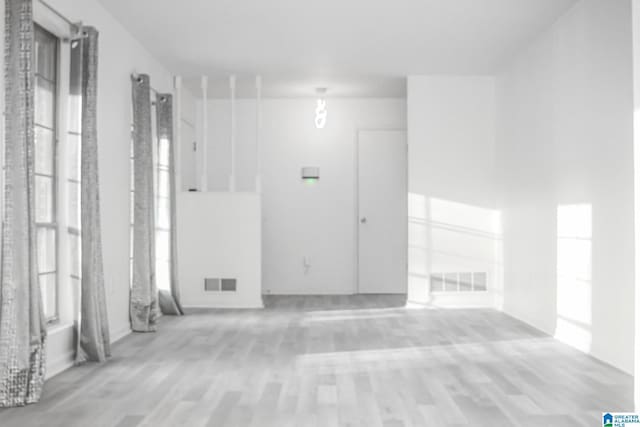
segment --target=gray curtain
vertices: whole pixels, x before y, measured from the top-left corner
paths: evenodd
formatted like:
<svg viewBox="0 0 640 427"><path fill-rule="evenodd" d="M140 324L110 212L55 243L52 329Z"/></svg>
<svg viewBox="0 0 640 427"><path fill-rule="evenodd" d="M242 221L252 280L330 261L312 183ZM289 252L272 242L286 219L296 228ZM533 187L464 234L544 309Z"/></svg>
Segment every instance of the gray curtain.
<svg viewBox="0 0 640 427"><path fill-rule="evenodd" d="M174 157L173 106L173 99L171 94L156 94L157 137L159 149L162 141L166 141L167 159L169 170L169 193L170 239L169 237L171 263L170 264L170 292L163 290L159 290L159 302L162 313L170 315L184 315L180 302L178 279L177 257L176 188Z"/></svg>
<svg viewBox="0 0 640 427"><path fill-rule="evenodd" d="M82 114L81 149L81 227L82 259L80 325L76 362L91 361L104 362L110 355L110 343L104 284L102 250L98 170L97 121L97 77L98 55L98 33L94 27L84 27L81 48L81 64L82 68L81 79Z"/></svg>
<svg viewBox="0 0 640 427"><path fill-rule="evenodd" d="M157 319L159 314L155 273L155 236L154 183L153 175L154 171L151 120L151 108L150 83L148 75L132 76L133 124L133 148L134 162L133 171L134 175L133 202L133 243L132 278L130 304L130 314L132 329L138 332L148 332L155 331Z"/></svg>
<svg viewBox="0 0 640 427"><path fill-rule="evenodd" d="M4 214L2 228L0 288L0 407L17 406L37 402L40 398L45 376L45 353L46 329L37 274L34 181L34 111L33 28L31 0L5 0L5 7L5 136Z"/></svg>

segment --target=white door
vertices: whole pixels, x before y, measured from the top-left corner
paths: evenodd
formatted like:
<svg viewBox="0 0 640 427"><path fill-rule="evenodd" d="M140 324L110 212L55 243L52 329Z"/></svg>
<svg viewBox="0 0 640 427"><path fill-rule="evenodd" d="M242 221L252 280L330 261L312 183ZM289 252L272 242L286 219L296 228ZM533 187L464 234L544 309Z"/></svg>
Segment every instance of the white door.
<svg viewBox="0 0 640 427"><path fill-rule="evenodd" d="M358 293L392 293L405 294L407 290L407 248L408 244L407 229L407 150L406 133L402 131L359 131L358 136L358 251Z"/></svg>

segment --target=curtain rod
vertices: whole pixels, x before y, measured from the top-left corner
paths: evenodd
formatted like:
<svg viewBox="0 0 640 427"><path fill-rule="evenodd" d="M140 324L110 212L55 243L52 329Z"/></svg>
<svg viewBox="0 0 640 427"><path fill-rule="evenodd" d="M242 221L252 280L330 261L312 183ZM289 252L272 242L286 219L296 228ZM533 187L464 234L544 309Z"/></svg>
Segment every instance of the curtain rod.
<svg viewBox="0 0 640 427"><path fill-rule="evenodd" d="M82 26L82 22L81 21L77 22L72 21L52 6L44 0L38 0L39 2L53 13L66 22L72 27L76 29L77 32L79 32Z"/></svg>

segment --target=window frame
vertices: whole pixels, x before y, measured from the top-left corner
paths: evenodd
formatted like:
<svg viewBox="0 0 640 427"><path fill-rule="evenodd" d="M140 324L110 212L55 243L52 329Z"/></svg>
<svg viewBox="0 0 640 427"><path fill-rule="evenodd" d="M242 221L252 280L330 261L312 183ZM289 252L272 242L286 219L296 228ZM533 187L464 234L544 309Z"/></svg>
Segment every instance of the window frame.
<svg viewBox="0 0 640 427"><path fill-rule="evenodd" d="M34 132L37 127L48 130L53 134L52 154L52 166L51 175L34 172L34 178L39 176L51 179L52 198L51 203L51 222L36 222L36 234L41 229L55 230L54 252L55 260L55 270L41 272L38 268L38 279L39 285L41 277L55 275L55 303L53 315L46 317L47 324L59 324L60 316L60 240L59 211L60 199L59 185L60 181L59 170L61 122L60 113L63 107L60 87L62 78L61 73L61 58L62 42L61 38L34 20L34 32L41 32L55 41L54 65L55 69L55 82L39 74L37 63L37 53L34 48L34 55L36 62L34 69L35 80L42 79L54 85L52 119L52 128L34 122Z"/></svg>
<svg viewBox="0 0 640 427"><path fill-rule="evenodd" d="M56 235L56 316L47 320L48 328L54 330L71 325L75 322L79 293L79 289L75 289L70 275L72 259L72 255L69 250L71 243L67 231L69 227L69 208L70 202L68 186L69 173L67 166L69 152L68 133L70 128L71 98L70 88L71 70L71 44L75 30L64 20L55 14L49 9L38 2L34 2L33 9L33 23L57 38L57 44L55 118L56 130L54 134L55 144L55 155L54 166L55 170L54 195L55 203L54 208Z"/></svg>

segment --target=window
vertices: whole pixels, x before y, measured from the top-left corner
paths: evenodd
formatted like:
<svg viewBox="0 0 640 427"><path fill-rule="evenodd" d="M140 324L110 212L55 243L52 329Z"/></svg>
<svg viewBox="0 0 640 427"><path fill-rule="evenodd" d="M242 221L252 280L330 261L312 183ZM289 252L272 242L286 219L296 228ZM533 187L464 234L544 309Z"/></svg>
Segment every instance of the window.
<svg viewBox="0 0 640 427"><path fill-rule="evenodd" d="M38 276L42 294L45 317L50 322L58 319L58 272L57 177L58 126L57 111L59 95L58 85L59 39L36 24L34 43L35 99L35 206L37 237Z"/></svg>
<svg viewBox="0 0 640 427"><path fill-rule="evenodd" d="M69 69L68 120L66 138L61 138L59 145L59 156L65 158L64 169L60 168L59 181L66 179L65 210L60 211L67 223L59 222L61 234L66 230L67 245L61 254L60 259L68 258L67 262L68 270L64 276L62 267L59 274L63 277L69 277L70 291L67 295L75 295L81 286L81 259L82 255L81 226L81 154L82 106L82 49L80 43L70 43ZM61 298L62 309L64 309L66 295L62 293ZM65 149L63 155L62 150L63 144ZM63 131L60 135L65 136ZM74 314L70 313L72 319Z"/></svg>
<svg viewBox="0 0 640 427"><path fill-rule="evenodd" d="M157 143L156 147L155 164L155 225L156 271L157 285L158 289L170 291L171 285L171 203L170 166L170 151L169 140L156 137Z"/></svg>

